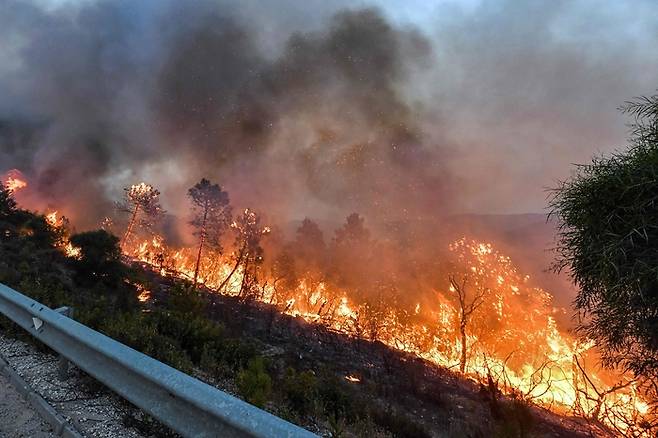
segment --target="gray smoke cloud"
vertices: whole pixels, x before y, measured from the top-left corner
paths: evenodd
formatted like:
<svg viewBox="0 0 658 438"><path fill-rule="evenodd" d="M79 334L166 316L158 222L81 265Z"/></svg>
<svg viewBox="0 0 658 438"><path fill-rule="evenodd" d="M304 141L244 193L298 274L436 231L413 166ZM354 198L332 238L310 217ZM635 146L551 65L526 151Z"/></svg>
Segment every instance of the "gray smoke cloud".
<svg viewBox="0 0 658 438"><path fill-rule="evenodd" d="M569 174L570 163L586 161L592 155L624 144L625 126L615 107L632 96L651 92L658 86L656 14L651 2L622 2L603 8L591 1L556 1L514 2L510 0L439 4L421 18L400 13L387 2L358 4L317 2L213 1L86 1L47 7L34 1L6 0L0 3L0 130L0 171L18 167L30 178L40 200L63 206L81 228L94 226L107 213L125 185L145 180L161 188L166 209L183 217L187 212L186 189L204 176L225 186L237 207L254 206L279 221L308 216L334 220L356 210L377 221L425 219L463 211L492 212L540 211L544 204L544 187Z"/></svg>

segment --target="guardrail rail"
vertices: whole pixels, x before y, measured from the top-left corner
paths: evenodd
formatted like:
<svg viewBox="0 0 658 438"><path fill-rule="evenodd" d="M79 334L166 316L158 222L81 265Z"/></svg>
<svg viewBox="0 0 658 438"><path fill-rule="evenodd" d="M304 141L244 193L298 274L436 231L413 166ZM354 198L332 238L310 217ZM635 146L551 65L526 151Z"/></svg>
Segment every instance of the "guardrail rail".
<svg viewBox="0 0 658 438"><path fill-rule="evenodd" d="M116 393L185 437L316 437L317 435L266 412L139 352L65 316L0 283L0 312L42 342Z"/></svg>

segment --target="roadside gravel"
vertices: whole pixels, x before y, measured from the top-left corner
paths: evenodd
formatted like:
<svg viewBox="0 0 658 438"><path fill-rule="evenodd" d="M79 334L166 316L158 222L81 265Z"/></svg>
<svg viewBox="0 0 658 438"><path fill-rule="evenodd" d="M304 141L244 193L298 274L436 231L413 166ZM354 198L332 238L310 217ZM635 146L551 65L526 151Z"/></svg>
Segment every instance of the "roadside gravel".
<svg viewBox="0 0 658 438"><path fill-rule="evenodd" d="M75 367L70 367L68 379L64 381L58 380L57 369L57 356L45 351L39 351L35 345L0 335L0 353L15 371L64 418L84 437L113 438L137 438L145 436L135 429L125 425L126 418L134 418L135 410L117 396ZM34 421L29 406L4 378L0 382L0 388L6 388L5 392L0 392L0 438L11 437L44 437L55 436L46 431L40 433L38 415ZM23 422L29 427L35 427L34 432L22 434L11 431L18 426L11 426L13 420L18 423ZM23 405L16 405L15 395L23 401ZM4 424L10 424L8 433L4 431ZM18 409L20 415L15 414L11 409ZM7 407L1 402L7 399ZM33 420L35 425L31 426Z"/></svg>
<svg viewBox="0 0 658 438"><path fill-rule="evenodd" d="M0 374L0 438L48 438L56 436L51 432L52 428L45 422L41 418L38 414L20 394L16 390L4 376Z"/></svg>

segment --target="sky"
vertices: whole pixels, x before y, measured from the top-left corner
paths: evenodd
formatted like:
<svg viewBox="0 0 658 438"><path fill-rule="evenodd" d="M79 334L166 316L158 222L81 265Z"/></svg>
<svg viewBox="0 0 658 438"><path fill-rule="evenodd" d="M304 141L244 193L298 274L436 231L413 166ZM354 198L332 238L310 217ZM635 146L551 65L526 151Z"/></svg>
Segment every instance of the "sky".
<svg viewBox="0 0 658 438"><path fill-rule="evenodd" d="M45 199L81 210L69 187L80 177L92 182L75 193L98 217L106 212L125 184L148 178L167 195L170 210L182 208L186 187L204 175L226 184L238 204L266 205L274 216L290 219L308 216L335 218L357 209L384 219L415 218L463 212L490 213L546 212L547 189L573 173L574 165L625 147L628 120L617 108L630 98L654 93L658 86L658 6L652 1L537 0L399 1L386 0L322 1L206 0L181 4L173 1L7 0L0 2L0 92L5 96L0 105L0 172L18 167L36 181Z"/></svg>

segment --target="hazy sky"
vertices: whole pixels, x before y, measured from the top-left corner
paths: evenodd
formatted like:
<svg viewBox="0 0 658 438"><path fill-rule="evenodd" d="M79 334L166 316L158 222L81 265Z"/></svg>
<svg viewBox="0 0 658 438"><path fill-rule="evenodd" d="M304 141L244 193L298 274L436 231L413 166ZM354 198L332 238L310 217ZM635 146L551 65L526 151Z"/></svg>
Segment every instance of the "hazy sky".
<svg viewBox="0 0 658 438"><path fill-rule="evenodd" d="M40 0L0 2L0 94L0 119L34 118L47 126L28 146L17 146L17 136L0 138L0 172L19 166L38 179L50 198L65 197L72 177L95 175L94 187L78 196L113 198L123 185L136 179L151 178L175 199L180 189L210 170L231 179L234 198L255 203L271 197L277 215L332 217L362 206L377 215L392 208L375 200L393 198L409 216L463 211L497 213L542 212L546 203L545 189L571 174L572 165L624 146L627 120L616 110L627 98L654 93L658 85L658 4L650 0L604 2L591 0L341 1L206 0L197 2L149 1ZM355 14L332 19L337 12L375 6L383 17ZM231 126L258 118L248 138ZM258 86L244 85L236 79L248 74L258 77ZM63 169L62 156L79 159L78 167ZM219 133L216 142L240 143L240 153L232 146L214 146L212 133ZM164 127L173 127L187 135L174 140ZM205 65L204 56L220 59ZM339 66L343 56L350 65Z"/></svg>

